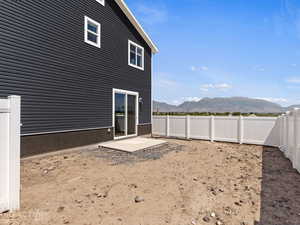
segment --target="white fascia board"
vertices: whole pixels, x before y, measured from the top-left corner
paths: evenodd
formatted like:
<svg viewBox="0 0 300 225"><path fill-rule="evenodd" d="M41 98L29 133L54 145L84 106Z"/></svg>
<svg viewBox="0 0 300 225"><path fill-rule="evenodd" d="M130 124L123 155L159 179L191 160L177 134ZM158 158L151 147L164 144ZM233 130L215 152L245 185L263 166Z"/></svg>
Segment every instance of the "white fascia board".
<svg viewBox="0 0 300 225"><path fill-rule="evenodd" d="M144 30L138 21L133 14L124 1L125 0L115 0L116 2L122 10L127 17L137 30L146 42L150 47L152 51L153 54L155 54L159 51L157 47L146 32Z"/></svg>

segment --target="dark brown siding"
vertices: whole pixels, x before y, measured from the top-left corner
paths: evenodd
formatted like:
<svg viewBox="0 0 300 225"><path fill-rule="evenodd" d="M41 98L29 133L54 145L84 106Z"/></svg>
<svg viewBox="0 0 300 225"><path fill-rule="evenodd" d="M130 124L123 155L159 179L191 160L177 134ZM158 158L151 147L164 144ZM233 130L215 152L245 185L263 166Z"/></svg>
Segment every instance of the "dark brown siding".
<svg viewBox="0 0 300 225"><path fill-rule="evenodd" d="M28 134L108 127L112 126L112 89L115 88L139 92L144 101L141 105L139 119L141 124L151 122L151 50L126 17L114 0L106 0L105 7L93 0L53 0L49 1L23 0L21 1L0 1L0 97L11 95L20 95L22 99L22 134ZM84 43L84 19L85 15L101 24L101 49ZM133 41L145 47L145 72L128 66L128 39ZM23 153L30 154L34 153L29 146L38 137L23 137ZM58 134L58 142L53 143L51 148L55 149L56 145L60 145L62 135ZM44 141L54 140L46 135ZM71 136L72 142L77 143L76 139ZM95 131L90 131L89 134L96 135ZM41 147L38 152L46 151ZM95 140L100 140L101 134Z"/></svg>
<svg viewBox="0 0 300 225"><path fill-rule="evenodd" d="M50 134L37 135L31 136L23 136L21 139L21 156L24 157L29 156L51 152L60 150L73 148L81 146L85 146L102 142L112 140L113 138L112 132L109 132L108 128L104 129L92 130L60 133Z"/></svg>
<svg viewBox="0 0 300 225"><path fill-rule="evenodd" d="M47 134L37 135L23 136L21 139L21 156L24 157L46 153L67 149L94 144L107 141L113 140L113 128L104 128L102 129L90 130L82 131L78 131L58 133ZM151 130L152 128L151 124L138 125L138 135L144 135L151 134Z"/></svg>
<svg viewBox="0 0 300 225"><path fill-rule="evenodd" d="M144 135L151 134L152 132L152 125L150 124L145 124L143 125L139 125L138 128L138 133L139 137L140 135Z"/></svg>

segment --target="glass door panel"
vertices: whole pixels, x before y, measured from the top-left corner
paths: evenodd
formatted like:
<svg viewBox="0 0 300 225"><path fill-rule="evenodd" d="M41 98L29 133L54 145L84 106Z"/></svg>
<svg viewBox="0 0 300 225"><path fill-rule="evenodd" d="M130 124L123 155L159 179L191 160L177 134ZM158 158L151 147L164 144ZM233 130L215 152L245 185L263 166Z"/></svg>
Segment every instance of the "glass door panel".
<svg viewBox="0 0 300 225"><path fill-rule="evenodd" d="M136 103L137 97L134 95L127 95L127 135L132 135L136 134Z"/></svg>
<svg viewBox="0 0 300 225"><path fill-rule="evenodd" d="M126 136L126 128L125 124L126 120L126 95L124 94L119 93L115 93L115 137L119 137Z"/></svg>

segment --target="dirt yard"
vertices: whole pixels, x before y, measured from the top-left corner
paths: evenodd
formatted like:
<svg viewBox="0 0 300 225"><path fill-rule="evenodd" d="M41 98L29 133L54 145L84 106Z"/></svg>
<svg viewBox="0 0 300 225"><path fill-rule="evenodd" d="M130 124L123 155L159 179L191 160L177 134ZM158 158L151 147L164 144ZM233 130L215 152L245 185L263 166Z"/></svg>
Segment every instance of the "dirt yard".
<svg viewBox="0 0 300 225"><path fill-rule="evenodd" d="M39 158L27 159L22 162L22 210L17 213L9 213L0 215L0 224L49 225L71 224L90 225L158 225L166 224L175 225L259 225L300 225L300 175L293 170L289 161L285 159L279 150L266 147L196 141L169 140L169 145L156 149L151 149L133 154L122 153L104 149L67 153Z"/></svg>

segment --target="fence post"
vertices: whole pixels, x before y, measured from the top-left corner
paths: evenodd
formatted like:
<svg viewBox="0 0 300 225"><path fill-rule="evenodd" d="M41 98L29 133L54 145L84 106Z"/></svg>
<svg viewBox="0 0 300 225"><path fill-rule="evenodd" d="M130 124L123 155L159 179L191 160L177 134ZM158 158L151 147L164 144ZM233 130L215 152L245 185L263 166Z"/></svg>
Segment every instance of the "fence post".
<svg viewBox="0 0 300 225"><path fill-rule="evenodd" d="M278 124L279 122L279 150L283 151L282 150L283 140L282 136L283 124L283 117L282 115L278 117L277 122Z"/></svg>
<svg viewBox="0 0 300 225"><path fill-rule="evenodd" d="M188 114L186 117L186 139L190 139L190 117Z"/></svg>
<svg viewBox="0 0 300 225"><path fill-rule="evenodd" d="M170 125L169 127L170 123L170 118L168 114L166 117L166 137L169 137L170 135Z"/></svg>
<svg viewBox="0 0 300 225"><path fill-rule="evenodd" d="M298 139L297 141L298 137L299 130L298 123L298 108L295 108L294 111L294 141L293 146L294 144L293 149L293 164L294 168L298 168L298 164L299 164L297 160L298 158Z"/></svg>
<svg viewBox="0 0 300 225"><path fill-rule="evenodd" d="M282 151L285 152L286 148L285 134L286 132L286 121L285 114L283 114L282 117L282 129L281 133L282 137Z"/></svg>
<svg viewBox="0 0 300 225"><path fill-rule="evenodd" d="M287 122L288 124L287 114L285 114L284 119L284 137L285 145L284 149L285 153L285 155L288 149L288 138L287 140L288 134L288 127Z"/></svg>
<svg viewBox="0 0 300 225"><path fill-rule="evenodd" d="M289 122L290 119L289 118L290 111L287 111L286 114L286 132L285 132L286 146L285 155L288 159L289 157L290 146L289 139L290 132L289 125L290 125Z"/></svg>
<svg viewBox="0 0 300 225"><path fill-rule="evenodd" d="M244 119L242 115L239 117L239 144L243 144L244 134Z"/></svg>
<svg viewBox="0 0 300 225"><path fill-rule="evenodd" d="M211 116L210 125L210 141L213 142L214 142L215 136L215 117L213 116Z"/></svg>
<svg viewBox="0 0 300 225"><path fill-rule="evenodd" d="M281 129L280 133L281 137L281 145L280 147L282 152L284 152L286 147L285 145L286 143L285 139L286 127L285 129L286 125L286 121L285 114L282 114L281 117Z"/></svg>
<svg viewBox="0 0 300 225"><path fill-rule="evenodd" d="M21 98L18 96L9 96L10 111L9 120L9 209L12 211L20 209L20 127L21 123L20 119L21 111Z"/></svg>

